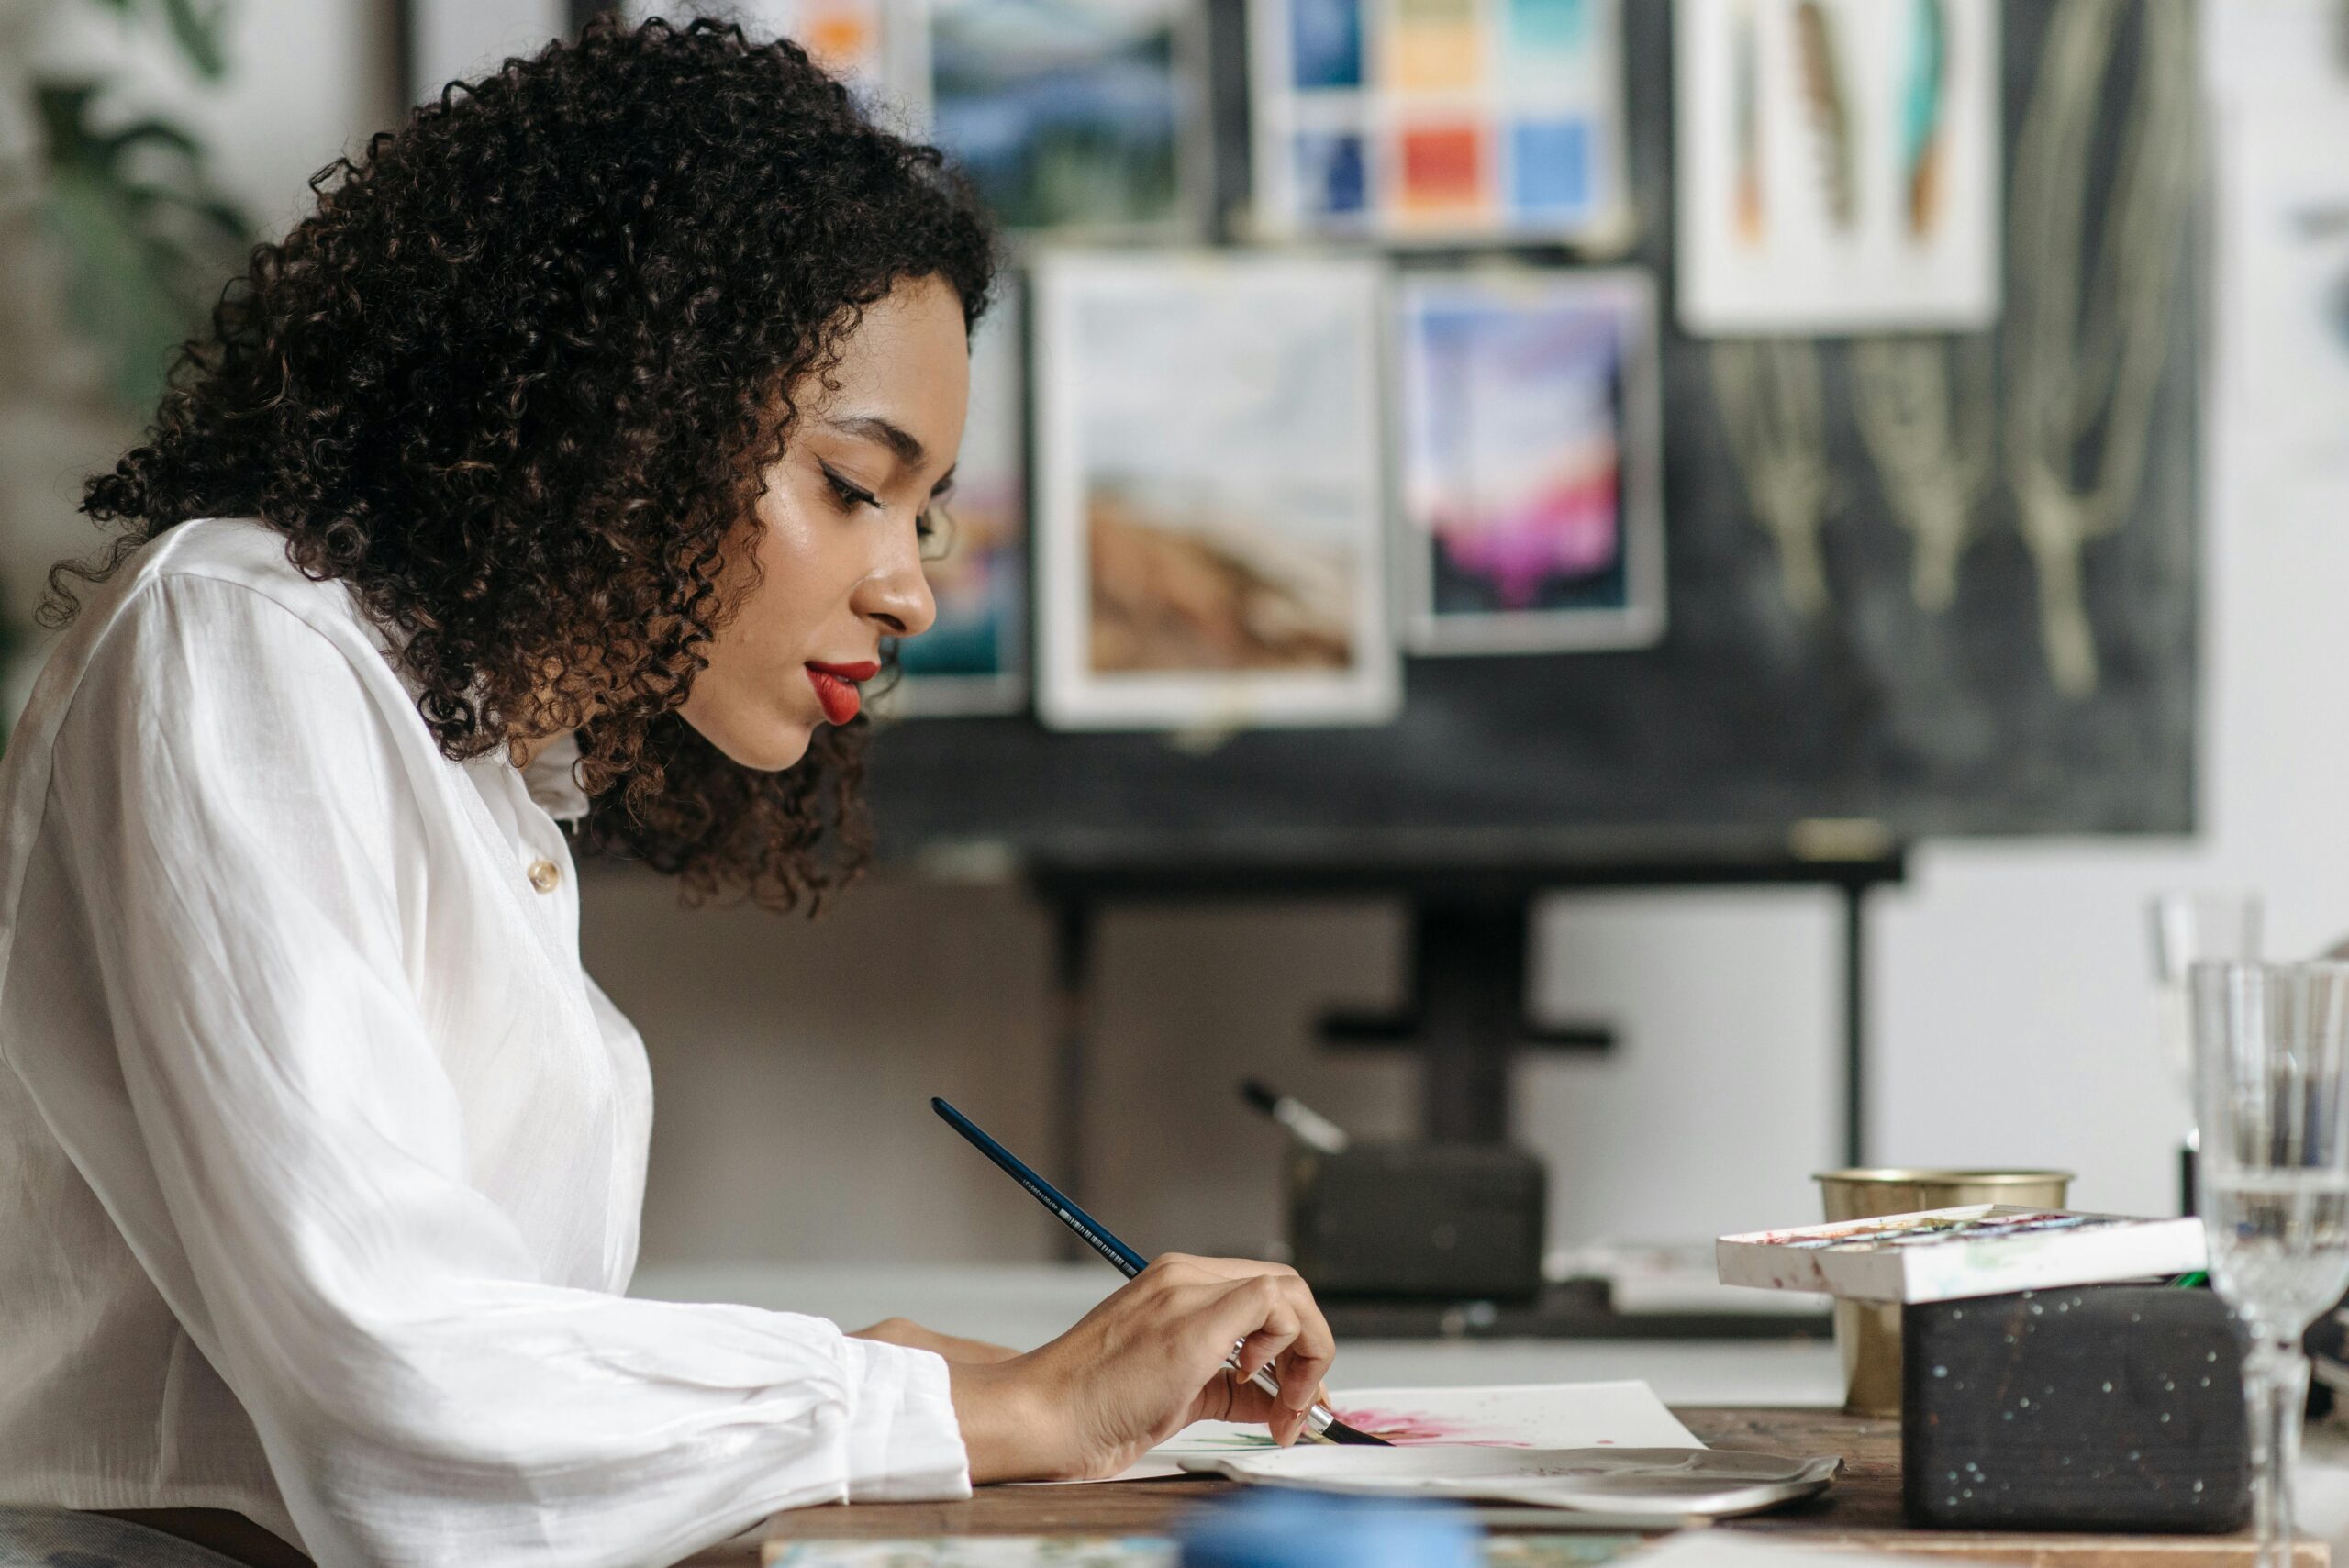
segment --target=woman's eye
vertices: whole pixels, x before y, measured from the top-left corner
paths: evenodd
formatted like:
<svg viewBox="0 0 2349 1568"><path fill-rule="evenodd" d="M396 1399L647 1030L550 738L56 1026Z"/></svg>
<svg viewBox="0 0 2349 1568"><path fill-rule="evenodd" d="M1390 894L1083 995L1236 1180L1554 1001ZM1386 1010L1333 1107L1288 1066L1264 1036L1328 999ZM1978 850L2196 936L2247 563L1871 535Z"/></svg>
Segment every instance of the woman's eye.
<svg viewBox="0 0 2349 1568"><path fill-rule="evenodd" d="M860 505L879 507L879 498L872 493L849 482L826 466L823 470L825 478L839 503L845 508L852 508Z"/></svg>

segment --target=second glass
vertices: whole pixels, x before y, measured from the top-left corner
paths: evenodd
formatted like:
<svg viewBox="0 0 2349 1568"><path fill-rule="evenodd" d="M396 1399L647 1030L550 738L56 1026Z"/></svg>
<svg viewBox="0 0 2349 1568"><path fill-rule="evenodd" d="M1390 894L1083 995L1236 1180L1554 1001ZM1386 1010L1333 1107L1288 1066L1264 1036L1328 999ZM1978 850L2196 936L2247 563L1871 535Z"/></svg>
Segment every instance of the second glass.
<svg viewBox="0 0 2349 1568"><path fill-rule="evenodd" d="M2349 1293L2349 962L2277 964L2207 962L2193 966L2190 982L2199 1130L2199 1207L2208 1238L2210 1278L2248 1334L2244 1374L2260 1568L2284 1568L2294 1532L2293 1478L2310 1369L2300 1340L2310 1323Z"/></svg>

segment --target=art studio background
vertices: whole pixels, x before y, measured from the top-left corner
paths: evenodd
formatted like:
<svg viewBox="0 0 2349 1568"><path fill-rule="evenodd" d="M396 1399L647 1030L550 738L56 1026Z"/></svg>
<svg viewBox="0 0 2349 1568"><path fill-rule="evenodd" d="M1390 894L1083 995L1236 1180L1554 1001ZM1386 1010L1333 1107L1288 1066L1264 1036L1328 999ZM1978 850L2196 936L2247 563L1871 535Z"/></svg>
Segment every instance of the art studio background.
<svg viewBox="0 0 2349 1568"><path fill-rule="evenodd" d="M748 19L805 29L892 112L949 138L1019 232L1021 283L978 363L955 627L903 691L878 800L923 847L813 922L678 906L668 884L623 867L593 867L584 892L586 963L648 1038L659 1095L643 1255L647 1271L729 1263L1045 1259L1056 1234L929 1117L941 1094L1049 1164L1067 1109L1055 917L962 817L1029 795L1012 850L1066 819L1153 829L1241 810L1261 848L1335 805L1356 843L1464 821L1788 834L1804 819L1871 820L1911 851L1866 927L1865 1151L1876 1162L2069 1167L2079 1206L2166 1213L2184 1108L2156 1044L2145 898L2172 885L2259 889L2273 952L2307 953L2349 934L2349 62L2325 0L1953 0L1938 5L1652 0L1312 6L938 0L927 13L803 1ZM13 714L39 652L24 614L48 562L85 544L72 489L123 444L186 289L226 252L228 217L265 233L299 213L311 171L394 120L412 94L573 25L544 0L0 1L0 588ZM1542 899L1530 936L1528 1004L1537 1021L1605 1020L1609 1050L1528 1052L1514 1068L1510 1132L1550 1164L1552 1244L1701 1238L1814 1213L1810 1173L1843 1157L1841 910L1827 889L1617 889ZM1279 1140L1233 1093L1260 1074L1364 1133L1410 1131L1421 1112L1417 1057L1318 1048L1318 1018L1406 1002L1408 923L1396 899L1319 895L1237 903L1108 905L1094 928L1083 1195L1142 1250L1261 1251L1280 1234ZM155 228L121 190L155 177L227 206ZM1276 484L1247 518L1203 474L1208 451ZM152 114L203 150L201 182L166 140L127 149L106 133ZM2107 95L2086 117L2038 92L2059 67ZM915 784L980 762L999 771L965 796Z"/></svg>

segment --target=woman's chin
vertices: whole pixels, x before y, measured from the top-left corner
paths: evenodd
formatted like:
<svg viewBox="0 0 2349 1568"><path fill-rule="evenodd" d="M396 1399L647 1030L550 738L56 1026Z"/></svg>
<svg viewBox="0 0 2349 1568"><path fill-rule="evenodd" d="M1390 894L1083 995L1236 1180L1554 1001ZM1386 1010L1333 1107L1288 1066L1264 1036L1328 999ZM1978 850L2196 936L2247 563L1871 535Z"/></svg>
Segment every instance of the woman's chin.
<svg viewBox="0 0 2349 1568"><path fill-rule="evenodd" d="M814 725L785 721L718 735L704 731L705 737L733 762L751 771L773 773L787 770L804 759L812 742Z"/></svg>

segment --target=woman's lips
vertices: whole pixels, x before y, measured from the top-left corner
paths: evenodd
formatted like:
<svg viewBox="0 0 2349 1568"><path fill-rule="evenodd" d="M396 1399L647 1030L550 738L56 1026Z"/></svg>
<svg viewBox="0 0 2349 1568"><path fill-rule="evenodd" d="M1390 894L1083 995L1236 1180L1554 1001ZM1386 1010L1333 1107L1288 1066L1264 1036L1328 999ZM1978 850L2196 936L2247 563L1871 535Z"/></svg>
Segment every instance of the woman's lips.
<svg viewBox="0 0 2349 1568"><path fill-rule="evenodd" d="M881 669L877 662L869 662L849 664L829 664L809 662L805 667L827 720L836 726L843 726L854 719L861 708L861 696L856 684L873 678Z"/></svg>

